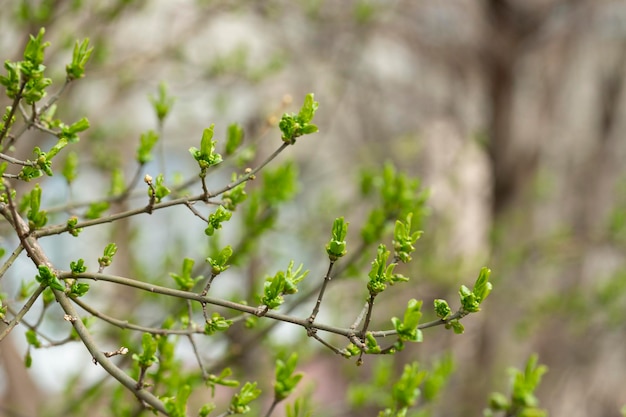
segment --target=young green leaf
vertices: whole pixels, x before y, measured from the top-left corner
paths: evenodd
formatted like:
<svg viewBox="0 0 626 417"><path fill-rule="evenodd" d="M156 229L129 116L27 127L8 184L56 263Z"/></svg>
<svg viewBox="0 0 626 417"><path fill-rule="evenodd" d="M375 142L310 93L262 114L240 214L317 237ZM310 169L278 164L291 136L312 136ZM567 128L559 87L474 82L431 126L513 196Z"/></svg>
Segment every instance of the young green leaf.
<svg viewBox="0 0 626 417"><path fill-rule="evenodd" d="M237 207L241 203L246 200L247 196L245 189L247 182L243 182L238 185L222 194L222 204L227 210L231 211L235 211ZM233 174L230 181L234 182L238 179L236 173Z"/></svg>
<svg viewBox="0 0 626 417"><path fill-rule="evenodd" d="M110 266L113 260L113 258L117 251L117 246L113 243L109 243L105 248L103 254L103 256L98 258L98 261L101 269L103 269L108 266Z"/></svg>
<svg viewBox="0 0 626 417"><path fill-rule="evenodd" d="M277 206L284 202L291 200L298 191L298 182L297 184L298 171L297 167L293 162L289 161L272 170L268 170L263 173L263 183L261 196L266 203L271 206Z"/></svg>
<svg viewBox="0 0 626 417"><path fill-rule="evenodd" d="M345 241L347 234L348 223L345 222L343 217L335 219L332 230L332 236L330 242L326 246L326 250L329 257L333 262L342 257L347 253L346 245L346 241Z"/></svg>
<svg viewBox="0 0 626 417"><path fill-rule="evenodd" d="M292 353L289 358L285 361L278 359L276 361L274 392L274 397L276 402L282 401L292 393L303 376L303 373L294 373L297 364L298 356L296 353Z"/></svg>
<svg viewBox="0 0 626 417"><path fill-rule="evenodd" d="M209 215L207 228L205 230L205 234L212 237L216 230L221 229L222 223L228 221L232 217L232 213L222 206L219 206L216 211L216 212Z"/></svg>
<svg viewBox="0 0 626 417"><path fill-rule="evenodd" d="M68 153L63 166L62 171L63 176L66 180L69 185L75 180L77 176L78 166L79 161L78 158L78 154L73 151Z"/></svg>
<svg viewBox="0 0 626 417"><path fill-rule="evenodd" d="M192 277L191 274L193 270L194 260L189 258L184 258L182 265L182 271L180 275L173 273L169 274L174 280L179 288L184 291L188 291L192 289L194 285L198 280L202 279L202 276L196 277Z"/></svg>
<svg viewBox="0 0 626 417"><path fill-rule="evenodd" d="M137 149L136 154L136 161L141 165L145 164L153 159L153 155L151 153L154 146L157 142L159 138L158 134L153 130L149 130L149 131L142 133L140 137L140 143Z"/></svg>
<svg viewBox="0 0 626 417"><path fill-rule="evenodd" d="M281 305L284 301L283 297L285 285L285 277L284 272L280 271L273 277L267 278L264 284L264 294L260 301L269 309L274 309Z"/></svg>
<svg viewBox="0 0 626 417"><path fill-rule="evenodd" d="M98 201L91 204L86 211L84 215L85 219L97 219L101 217L105 211L109 209L110 204L106 201Z"/></svg>
<svg viewBox="0 0 626 417"><path fill-rule="evenodd" d="M219 375L215 375L211 374L207 377L206 384L211 390L212 396L216 395L215 394L215 386L218 385L229 387L236 387L240 384L238 381L230 379L226 379L232 375L232 370L229 368L225 368Z"/></svg>
<svg viewBox="0 0 626 417"><path fill-rule="evenodd" d="M24 59L27 63L31 64L32 67L36 68L43 64L44 58L44 50L51 44L48 42L43 43L43 36L45 33L45 29L41 28L38 33L37 37L32 36L34 35L29 35L29 41L25 48L24 55Z"/></svg>
<svg viewBox="0 0 626 417"><path fill-rule="evenodd" d="M405 365L403 373L399 380L392 386L392 396L396 404L398 409L408 408L414 406L421 393L419 387L428 373L419 370L419 365L416 361L412 363Z"/></svg>
<svg viewBox="0 0 626 417"><path fill-rule="evenodd" d="M243 128L236 123L233 123L228 126L225 150L226 155L232 155L243 142L244 134Z"/></svg>
<svg viewBox="0 0 626 417"><path fill-rule="evenodd" d="M79 141L78 133L86 130L91 126L87 118L83 118L69 126L61 124L61 131L59 134L59 138L68 142L66 143L75 143ZM48 155L49 159L53 156Z"/></svg>
<svg viewBox="0 0 626 417"><path fill-rule="evenodd" d="M478 277L476 281L472 292L474 293L476 300L480 303L485 300L490 293L492 289L492 285L489 281L491 270L485 267L483 267L480 272Z"/></svg>
<svg viewBox="0 0 626 417"><path fill-rule="evenodd" d="M148 187L148 194L150 198L154 197L155 203L161 202L163 198L170 194L170 189L164 185L164 174L158 174L154 182L154 187Z"/></svg>
<svg viewBox="0 0 626 417"><path fill-rule="evenodd" d="M90 287L91 286L87 283L74 282L70 287L70 295L73 297L81 297L85 295L88 291Z"/></svg>
<svg viewBox="0 0 626 417"><path fill-rule="evenodd" d="M314 99L313 94L307 94L303 104L298 114L293 113L289 114L285 113L282 117L279 123L279 127L282 133L282 140L289 144L294 144L297 138L304 135L314 133L318 131L318 127L315 125L310 123L314 116L319 104Z"/></svg>
<svg viewBox="0 0 626 417"><path fill-rule="evenodd" d="M87 268L84 264L84 260L82 259L78 259L78 261L71 261L70 264L70 269L73 275L75 275L83 273L87 270Z"/></svg>
<svg viewBox="0 0 626 417"><path fill-rule="evenodd" d="M159 361L156 355L157 349L158 346L154 336L148 333L144 333L142 336L142 346L143 350L141 354L133 354L132 359L138 363L141 368L147 368L151 366Z"/></svg>
<svg viewBox="0 0 626 417"><path fill-rule="evenodd" d="M393 242L395 254L404 264L412 260L410 254L416 249L413 245L421 235L422 231L416 231L411 234L411 220L413 216L413 213L408 213L405 224L398 220L395 225Z"/></svg>
<svg viewBox="0 0 626 417"><path fill-rule="evenodd" d="M213 275L218 275L228 269L230 265L227 264L228 260L229 260L233 253L231 246L225 246L219 253L215 258L208 257L206 260L211 266L211 270Z"/></svg>
<svg viewBox="0 0 626 417"><path fill-rule="evenodd" d="M394 316L391 320L400 341L423 342L423 336L421 330L417 328L420 319L422 315L421 311L422 301L418 301L414 299L410 299L405 311L403 321L401 321Z"/></svg>
<svg viewBox="0 0 626 417"><path fill-rule="evenodd" d="M434 307L436 315L441 319L446 319L451 313L452 312L446 300L440 299L435 299L434 302Z"/></svg>
<svg viewBox="0 0 626 417"><path fill-rule="evenodd" d="M53 289L60 291L65 291L65 287L62 282L61 282L53 271L48 267L44 265L39 265L38 269L39 273L35 278L39 283L43 285L48 286Z"/></svg>
<svg viewBox="0 0 626 417"><path fill-rule="evenodd" d="M70 80L78 79L84 77L85 66L89 59L93 51L93 47L89 48L89 39L85 38L82 42L76 41L73 52L72 62L66 66L67 79Z"/></svg>
<svg viewBox="0 0 626 417"><path fill-rule="evenodd" d="M200 149L193 147L188 150L198 163L201 170L201 176L206 175L206 170L210 167L219 164L222 160L222 156L218 153L214 153L216 142L212 140L214 132L214 124L211 124L209 128L204 129L201 141L201 145Z"/></svg>
<svg viewBox="0 0 626 417"><path fill-rule="evenodd" d="M187 402L191 393L191 387L187 384L179 386L178 390L177 395L173 397L167 397L163 398L163 403L167 412L169 417L187 417Z"/></svg>
<svg viewBox="0 0 626 417"><path fill-rule="evenodd" d="M543 375L548 369L543 365L537 365L538 361L537 355L532 355L528 360L524 372L517 369L510 369L512 380L512 394L508 397L498 392L492 393L489 399L489 408L484 411L486 415L493 414L493 412L504 412L508 415L522 417L545 417L548 415L546 411L538 407L538 401L534 394L540 382Z"/></svg>
<svg viewBox="0 0 626 417"><path fill-rule="evenodd" d="M32 229L40 228L44 226L47 222L47 214L45 210L40 210L42 189L37 183L30 193L30 197L29 201L30 205L29 209L27 213L27 217L29 221L29 227Z"/></svg>
<svg viewBox="0 0 626 417"><path fill-rule="evenodd" d="M455 368L453 358L451 354L445 354L442 358L435 361L423 384L423 393L424 397L427 401L431 401L435 400L449 379Z"/></svg>
<svg viewBox="0 0 626 417"><path fill-rule="evenodd" d="M167 116L170 112L173 105L175 101L175 98L169 95L167 91L167 86L163 81L159 85L158 92L156 96L150 96L150 100L152 104L158 120L162 123Z"/></svg>
<svg viewBox="0 0 626 417"><path fill-rule="evenodd" d="M30 329L26 331L25 336L27 341L29 345L33 346L35 348L39 348L41 347L41 343L37 335L36 331Z"/></svg>
<svg viewBox="0 0 626 417"><path fill-rule="evenodd" d="M253 383L247 382L241 389L241 391L233 396L228 412L230 414L247 414L250 410L249 404L259 396L261 392L261 390L257 388L257 383L255 382Z"/></svg>
<svg viewBox="0 0 626 417"><path fill-rule="evenodd" d="M377 257L372 263L372 267L368 275L369 277L369 281L367 287L371 295L375 296L386 289L386 284L391 282L394 277L393 270L397 264L393 263L387 265L387 261L389 257L390 253L384 244L380 244L377 251Z"/></svg>
<svg viewBox="0 0 626 417"><path fill-rule="evenodd" d="M216 312L213 312L211 318L206 321L205 326L204 333L207 335L211 335L218 332L226 331L231 325L234 321L226 319Z"/></svg>

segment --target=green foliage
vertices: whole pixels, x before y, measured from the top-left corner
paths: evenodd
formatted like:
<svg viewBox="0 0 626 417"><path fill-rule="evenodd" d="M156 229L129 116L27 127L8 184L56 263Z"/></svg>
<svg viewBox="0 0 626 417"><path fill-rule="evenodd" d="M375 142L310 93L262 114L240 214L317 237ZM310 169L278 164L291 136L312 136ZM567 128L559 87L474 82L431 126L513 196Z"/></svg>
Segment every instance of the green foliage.
<svg viewBox="0 0 626 417"><path fill-rule="evenodd" d="M70 80L78 79L84 77L85 70L85 66L89 59L93 51L93 47L89 48L89 39L87 38L82 41L83 42L76 41L73 52L72 58L72 62L66 66L67 79Z"/></svg>
<svg viewBox="0 0 626 417"><path fill-rule="evenodd" d="M483 267L480 272L473 289L470 291L466 286L462 285L459 291L462 306L464 311L471 313L480 311L480 305L488 296L492 289L492 284L488 281L491 271L487 268Z"/></svg>
<svg viewBox="0 0 626 417"><path fill-rule="evenodd" d="M344 217L341 217L334 220L332 231L332 236L330 242L326 246L326 251L329 256L330 260L333 262L342 257L347 253L346 245L346 241L345 241L347 234L348 223L344 221Z"/></svg>
<svg viewBox="0 0 626 417"><path fill-rule="evenodd" d="M202 279L202 276L192 277L193 268L195 261L190 258L184 258L182 265L182 271L180 275L173 273L169 273L176 283L179 289L186 291L190 291L193 287L197 281Z"/></svg>
<svg viewBox="0 0 626 417"><path fill-rule="evenodd" d="M396 404L396 413L401 414L403 410L407 409L415 405L421 393L419 387L427 375L425 371L420 371L417 361L412 363L405 365L402 375L392 388L392 396Z"/></svg>
<svg viewBox="0 0 626 417"><path fill-rule="evenodd" d="M158 345L156 340L154 336L148 333L144 333L142 336L142 350L141 354L134 353L131 358L138 364L140 368L147 368L160 361L156 355Z"/></svg>
<svg viewBox="0 0 626 417"><path fill-rule="evenodd" d="M103 252L103 256L98 258L98 262L101 269L102 269L111 265L113 258L117 251L117 245L113 243L109 243L105 248Z"/></svg>
<svg viewBox="0 0 626 417"><path fill-rule="evenodd" d="M232 213L222 206L219 206L216 211L216 212L209 215L208 220L208 225L204 232L208 236L213 236L216 230L221 229L222 223L228 221L232 217Z"/></svg>
<svg viewBox="0 0 626 417"><path fill-rule="evenodd" d="M120 168L115 168L111 173L111 178L109 191L109 195L116 197L123 195L126 189L125 178L123 170Z"/></svg>
<svg viewBox="0 0 626 417"><path fill-rule="evenodd" d="M41 202L41 198L42 190L38 183L31 191L29 198L29 209L27 213L27 217L29 221L29 227L33 229L44 227L48 220L46 210L40 210Z"/></svg>
<svg viewBox="0 0 626 417"><path fill-rule="evenodd" d="M85 283L75 282L71 284L70 289L70 296L75 297L80 297L84 296L89 290L90 286L88 283Z"/></svg>
<svg viewBox="0 0 626 417"><path fill-rule="evenodd" d="M298 192L297 179L298 172L296 166L291 162L286 162L275 169L265 171L263 175L263 187L261 194L264 201L271 206L277 206L291 199Z"/></svg>
<svg viewBox="0 0 626 417"><path fill-rule="evenodd" d="M411 221L414 213L409 213L406 218L406 222L404 223L398 220L396 222L394 232L394 238L393 242L395 255L398 259L404 263L410 262L412 258L410 255L415 249L413 245L419 238L423 232L421 231L416 231L411 234Z"/></svg>
<svg viewBox="0 0 626 417"><path fill-rule="evenodd" d="M291 404L287 404L285 408L285 412L287 417L311 417L313 412L310 408L310 406L307 401L307 397L299 397Z"/></svg>
<svg viewBox="0 0 626 417"><path fill-rule="evenodd" d="M240 393L234 395L227 413L232 414L247 414L250 410L249 404L257 398L261 394L261 390L257 388L257 384L255 381L254 383L246 382L246 384L241 388Z"/></svg>
<svg viewBox="0 0 626 417"><path fill-rule="evenodd" d="M497 392L492 393L489 400L489 406L484 412L485 417L495 416L494 412L504 412L506 416L517 417L545 417L549 414L545 410L538 408L538 401L534 393L547 369L546 365L538 365L538 359L537 355L532 355L527 361L524 372L514 368L510 368L512 391L509 397L505 395Z"/></svg>
<svg viewBox="0 0 626 417"><path fill-rule="evenodd" d="M264 284L264 294L261 300L262 304L271 309L275 309L284 302L283 294L295 294L297 291L297 284L307 276L309 271L307 270L301 273L303 267L302 263L294 272L292 269L295 262L291 260L286 271L279 271L272 277L268 277Z"/></svg>
<svg viewBox="0 0 626 417"><path fill-rule="evenodd" d="M158 120L161 124L170 112L175 101L174 97L169 96L167 89L167 86L165 82L161 82L159 85L158 92L156 96L151 96L150 100Z"/></svg>
<svg viewBox="0 0 626 417"><path fill-rule="evenodd" d="M423 396L426 401L434 401L438 396L447 383L449 378L454 371L454 362L451 354L447 354L433 362L433 366L423 384Z"/></svg>
<svg viewBox="0 0 626 417"><path fill-rule="evenodd" d="M159 139L159 135L152 130L146 132L141 134L139 147L137 148L136 157L137 162L141 165L145 164L153 159L153 155L151 153L154 146Z"/></svg>
<svg viewBox="0 0 626 417"><path fill-rule="evenodd" d="M293 391L303 376L303 373L294 373L298 360L298 356L296 353L292 353L286 361L279 359L276 360L275 380L274 387L274 394L275 402L281 401L288 397Z"/></svg>
<svg viewBox="0 0 626 417"><path fill-rule="evenodd" d="M204 331L205 335L211 335L217 332L222 332L227 330L232 324L232 320L226 319L216 312L211 314L211 318L206 320Z"/></svg>
<svg viewBox="0 0 626 417"><path fill-rule="evenodd" d="M65 287L64 286L57 276L49 267L41 264L38 268L39 274L35 277L37 282L38 282L42 285L47 286L59 291L64 291Z"/></svg>
<svg viewBox="0 0 626 417"><path fill-rule="evenodd" d="M154 182L153 187L149 187L148 192L149 197L154 199L156 204L162 201L162 199L169 195L171 191L168 187L164 185L164 174L158 174Z"/></svg>
<svg viewBox="0 0 626 417"><path fill-rule="evenodd" d="M168 412L168 416L173 417L187 417L187 402L191 393L191 387L188 385L183 385L179 387L176 397L167 397L163 398L163 402L166 410Z"/></svg>
<svg viewBox="0 0 626 417"><path fill-rule="evenodd" d="M333 265L347 254L347 223L342 216L335 219L326 249L330 264L313 313L307 322L287 313L267 313L283 304L285 295L295 295L308 272L290 260L287 269L265 279L262 291L258 279L248 286L238 286L236 295L208 294L212 279L234 265L252 270L240 260L252 252L258 262L267 262L266 251L251 251L260 247L260 236L274 225L280 208L298 193L298 166L290 161L266 170L265 166L301 136L319 131L312 122L319 105L309 93L298 113L284 114L279 123L281 139L267 159L256 161L256 144L242 148L244 129L235 122L227 127L225 155L236 155L231 182L217 186L214 194L208 192L207 171L223 161L217 151L213 124L204 129L199 148L192 147L188 150L198 165L203 194L199 196L186 192L195 179L176 179L172 188L174 197L159 205L172 192L165 184L165 175L144 176L150 203L134 202L140 194L133 191L145 164L153 160L153 151L175 101L162 82L155 96L149 97L157 119L157 127L142 134L134 157L139 166L133 180L127 180L122 163L106 144L93 157L111 176L110 186L98 200L68 198L67 205L49 210L60 223L48 226L47 212L41 209L41 185L24 184L17 213L29 222L28 254L39 268L35 281L22 282L15 299L44 304L40 320L25 333L29 347L25 360L28 367L32 362L29 349L41 347L38 326L55 300L73 325L67 341L80 340L93 352L101 352L107 358L133 351L132 361L113 361L102 367L119 380L133 378L141 395L141 409L152 408L173 416L188 416L188 398L204 383L214 396L216 386L240 387L228 367L218 375L211 374L204 365L205 355L198 340L205 342L220 332L229 332L227 337L216 337L227 344L239 339L232 325L238 321L237 332L259 327L261 331L269 330L268 321L282 321L301 326L309 337L343 356L358 356L357 364L363 363L362 356L392 354L403 348L406 341L420 342L424 339L420 325L422 300L410 299L402 318L392 317L393 330L370 330L379 321L374 312L374 298L389 286L409 279L393 271L399 262L409 262L421 233L412 229L419 227L425 214L426 193L419 190L419 182L400 173L389 163L378 173L363 176L363 196L375 196L368 220L362 230L362 254L379 244L367 278L368 303L346 335L346 328L314 321L326 286L344 265ZM0 194L8 226L21 233L10 215L11 199L18 195L16 183L59 173L52 160L80 139L78 135L91 127L86 116L70 125L56 118L58 101L69 82L85 77L85 68L94 51L87 39L75 42L71 62L65 66L66 82L47 102L35 104L44 98L51 81L45 77L43 29L26 44L23 62L5 62L6 75L0 76L0 83L13 103L5 108L0 129L0 143L7 144ZM221 197L221 205L207 217L206 235L214 236L239 208L242 231L236 234L234 244L221 247L218 236L209 240L210 255L200 266L174 242L166 246L165 266L173 259L183 259L179 272L170 274L169 284L158 281L131 255L133 278L101 273L112 264L118 249L114 242L107 245L98 260L99 268L96 274L87 274L83 258L71 262L68 272L54 267L48 257L40 254L39 239L66 233L77 237L81 230L110 223L174 206L186 207L203 220L204 216L194 205L218 203ZM420 370L416 362L406 366L398 381L393 384L391 366L376 384L383 416L405 416L422 395L427 402L437 397L453 368L451 359L436 363L431 372ZM83 304L98 296L83 279L89 277L158 295L164 300L147 324L143 313L134 317L110 317L97 311L97 306ZM442 324L462 332L461 317L477 311L490 292L489 271L484 268L471 291L461 286L461 308L454 314L445 300L435 300L435 313L442 320L428 323L421 327ZM296 372L298 352L276 359L273 407L293 393L304 375ZM48 151L46 142L33 149L34 160L21 161L12 156L14 140L31 129L57 140ZM91 337L90 324L97 319L119 329L120 349L106 352ZM256 382L245 382L222 415L249 413L251 403L261 394ZM79 154L74 151L67 153L60 172L73 193L85 188L78 181ZM142 411L126 402L135 395L114 388L110 396L112 415L132 416ZM189 370L175 353L180 339L188 340L200 369ZM19 13L53 18L51 0L44 0L38 8L23 2ZM304 398L285 408L289 417L312 415ZM8 316L14 326L22 318L0 302L0 319ZM343 260L348 268L358 268L363 258L357 253ZM346 349L335 348L333 339L322 339L322 332L350 343ZM209 401L198 410L200 416L208 416L217 406ZM17 118L22 117L23 133L8 132ZM208 269L211 273L203 290L194 289ZM84 308L86 317L78 317L70 306L74 303ZM113 17L124 7L125 1L107 11ZM393 255L381 241L388 242L393 228ZM201 307L205 324L203 329L196 322ZM389 336L396 337L394 345L381 346ZM247 182L255 180L258 172L261 179L246 191ZM141 348L132 333L142 331ZM94 354L94 361L105 365L104 357ZM103 214L113 205L115 212L103 219ZM258 308L249 307L255 299L263 304ZM196 246L196 255L206 249ZM100 128L102 138L108 129ZM78 299L91 291L90 297Z"/></svg>
<svg viewBox="0 0 626 417"><path fill-rule="evenodd" d="M372 406L384 409L379 413L379 417L387 416L392 417L409 415L409 410L416 407L421 407L435 400L447 382L454 367L451 357L447 355L435 361L430 370L421 368L417 362L413 362L404 366L403 371L399 378L395 380L393 373L394 368L389 357L379 359L374 367L372 376L369 381L351 384L348 393L348 397L351 405L358 410L367 406Z"/></svg>
<svg viewBox="0 0 626 417"><path fill-rule="evenodd" d="M31 34L24 52L24 60L17 62L5 61L5 68L7 72L7 76L0 76L0 85L5 86L7 96L12 99L23 99L29 106L41 100L46 94L46 89L52 82L50 78L44 77L45 66L43 65L44 55L44 51L51 43L42 41L45 31L42 27L35 38Z"/></svg>
<svg viewBox="0 0 626 417"><path fill-rule="evenodd" d="M66 180L68 184L72 184L77 177L78 171L78 165L79 161L77 152L72 151L67 154L62 170L62 175Z"/></svg>
<svg viewBox="0 0 626 417"><path fill-rule="evenodd" d="M392 285L398 282L405 282L409 279L399 274L394 274L393 272L398 263L394 263L394 262L387 264L390 253L384 244L380 244L377 251L377 255L375 259L372 263L372 267L368 275L369 277L369 281L367 287L371 295L375 296L386 289L387 284Z"/></svg>
<svg viewBox="0 0 626 417"><path fill-rule="evenodd" d="M400 341L423 342L423 336L421 330L417 328L420 319L422 315L421 311L422 301L411 299L408 303L407 309L405 310L404 317L402 321L394 316L391 320Z"/></svg>
<svg viewBox="0 0 626 417"><path fill-rule="evenodd" d="M225 149L225 155L232 155L239 147L243 141L244 137L244 133L243 129L238 123L233 123L228 126L227 135Z"/></svg>
<svg viewBox="0 0 626 417"><path fill-rule="evenodd" d="M233 253L231 246L226 246L221 250L215 258L208 257L206 260L211 266L211 273L216 276L228 269L231 266L227 264L229 260Z"/></svg>
<svg viewBox="0 0 626 417"><path fill-rule="evenodd" d="M279 123L279 127L282 133L282 139L285 143L294 144L297 138L301 136L317 132L319 128L315 125L310 123L312 120L319 105L319 103L314 100L314 95L311 93L306 95L304 102L299 112L299 113L284 114Z"/></svg>
<svg viewBox="0 0 626 417"><path fill-rule="evenodd" d="M59 142L46 154L46 158L50 160L64 147L69 143L75 143L79 141L78 133L82 132L86 130L90 127L90 123L87 118L83 117L83 118L76 122L68 126L61 122L57 123L60 130L59 134L58 132Z"/></svg>
<svg viewBox="0 0 626 417"><path fill-rule="evenodd" d="M7 311L7 307L3 302L3 298L1 293L0 296L0 320L4 321L6 316Z"/></svg>
<svg viewBox="0 0 626 417"><path fill-rule="evenodd" d="M396 171L392 164L386 163L380 173L365 170L361 174L361 191L364 196L369 196L375 193L377 198L377 204L370 210L367 221L362 228L361 233L364 243L371 244L381 239L388 221L399 219L408 219L408 215L412 212L411 223L418 228L427 214L426 203L428 192L420 189L420 180L409 178L405 175ZM398 235L394 234L394 240L398 242L400 251L397 255L407 257L401 254L404 250L411 254L410 245L403 249L402 245L406 245L407 242L413 243L418 239L412 240L416 232L410 233L412 225L407 222L404 227L398 226Z"/></svg>
<svg viewBox="0 0 626 417"><path fill-rule="evenodd" d="M211 390L211 395L214 396L215 394L215 389L216 385L219 385L227 387L235 387L239 386L239 382L232 379L227 379L232 375L232 371L230 368L226 368L218 375L210 374L207 379L206 384Z"/></svg>
<svg viewBox="0 0 626 417"><path fill-rule="evenodd" d="M224 208L230 211L235 211L238 205L242 203L246 200L247 196L245 189L246 185L246 182L242 182L242 183L223 193L222 196L222 204ZM237 180L237 174L233 174L232 180L233 182Z"/></svg>
<svg viewBox="0 0 626 417"><path fill-rule="evenodd" d="M36 331L30 329L25 332L25 335L28 345L35 347L33 348L39 348L42 346L41 342L38 337Z"/></svg>
<svg viewBox="0 0 626 417"><path fill-rule="evenodd" d="M450 315L452 312L446 300L442 299L435 299L434 302L434 306L435 312L438 317L442 319L447 319Z"/></svg>
<svg viewBox="0 0 626 417"><path fill-rule="evenodd" d="M83 216L87 219L97 219L101 217L105 211L109 209L110 205L107 201L96 201L98 202L91 203Z"/></svg>
<svg viewBox="0 0 626 417"><path fill-rule="evenodd" d="M78 217L74 216L73 216L68 219L67 220L67 230L72 236L77 237L82 230L84 230L79 227L75 227L78 225Z"/></svg>
<svg viewBox="0 0 626 417"><path fill-rule="evenodd" d="M206 176L206 170L210 167L218 164L222 161L222 157L219 153L215 153L215 149L216 141L212 140L214 132L214 123L208 128L204 129L201 141L200 148L190 147L189 151L198 164L201 170L200 176L202 177Z"/></svg>

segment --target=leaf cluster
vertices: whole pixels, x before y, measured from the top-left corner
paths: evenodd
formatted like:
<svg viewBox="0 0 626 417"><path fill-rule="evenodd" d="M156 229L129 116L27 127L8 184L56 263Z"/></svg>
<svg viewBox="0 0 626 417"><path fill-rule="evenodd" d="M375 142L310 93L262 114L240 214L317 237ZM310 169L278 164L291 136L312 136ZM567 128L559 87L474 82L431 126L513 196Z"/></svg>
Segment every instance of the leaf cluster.
<svg viewBox="0 0 626 417"><path fill-rule="evenodd" d="M284 114L279 123L279 127L282 133L282 140L286 143L291 145L295 143L297 138L301 136L317 132L319 128L314 124L310 123L312 120L319 105L319 103L314 100L314 94L307 94L300 110L296 115L296 113Z"/></svg>
<svg viewBox="0 0 626 417"><path fill-rule="evenodd" d="M546 410L539 408L537 399L534 393L541 381L542 376L548 371L546 365L538 365L538 355L531 355L527 362L523 371L514 368L510 368L512 391L509 397L498 392L492 393L489 400L489 406L484 412L485 417L495 416L497 412L503 412L504 415L514 417L546 417L548 414Z"/></svg>
<svg viewBox="0 0 626 417"><path fill-rule="evenodd" d="M268 277L264 284L263 295L261 299L261 303L271 310L275 309L284 302L283 294L294 294L298 291L297 284L305 278L309 273L308 269L302 272L303 265L301 263L295 271L293 270L294 262L292 259L285 271L279 271L272 277Z"/></svg>

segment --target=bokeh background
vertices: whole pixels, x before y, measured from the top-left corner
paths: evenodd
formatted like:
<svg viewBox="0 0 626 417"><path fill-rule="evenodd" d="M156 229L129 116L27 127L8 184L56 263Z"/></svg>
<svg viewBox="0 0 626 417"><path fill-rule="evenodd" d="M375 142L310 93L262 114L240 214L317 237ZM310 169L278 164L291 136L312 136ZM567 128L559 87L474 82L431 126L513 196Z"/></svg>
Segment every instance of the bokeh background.
<svg viewBox="0 0 626 417"><path fill-rule="evenodd" d="M87 180L73 192L85 198L105 194L110 164L120 164L131 174L135 146L140 133L157 125L148 98L164 81L176 101L164 127L164 150L168 157L167 178L192 175L194 167L186 149L197 145L203 128L216 122L216 137L223 137L227 124L236 121L244 125L247 138L266 156L280 139L272 120L284 111L295 111L305 93L314 92L320 107L316 119L321 133L302 139L286 156L298 162L301 189L293 204L286 208L273 236L289 236L284 243L251 257L248 265L237 272L242 281L265 273L293 258L304 262L316 277L323 276L325 265L323 247L333 218L343 215L355 226L363 222L358 193L358 173L391 162L400 170L420 178L430 193L430 213L412 265L401 272L411 277L410 290L393 291L380 307L390 315L410 297L422 298L429 307L433 298L454 298L460 284L471 285L482 265L490 266L495 288L481 313L465 319L466 333L460 337L441 328L429 329L422 344L408 347L400 359L427 363L449 352L457 367L439 401L426 410L434 416L480 416L491 391L507 391L507 366L521 367L532 352L549 368L536 395L552 416L618 416L626 401L626 142L626 2L587 0L395 0L138 1L4 0L0 2L0 51L3 59L18 59L29 34L46 27L47 65L56 81L61 83L74 41L88 36L96 48L85 79L74 84L59 104L60 115L72 121L87 115L93 127L82 137L80 150L93 162L81 169ZM373 360L360 369L329 352L312 349L302 366L313 393L315 416L375 415L376 411L351 404L348 384L367 380ZM94 254L101 251L100 241L111 239L130 245L115 267L128 272L183 252L202 255L194 242L185 241L184 221L164 218L163 229L141 236L141 221L91 236ZM24 343L18 332L0 347L0 404L19 403L19 411L6 416L36 416L64 383L48 384L36 366L27 371L22 366ZM351 283L338 283L331 292L334 307L321 312L324 319L337 323L351 322L363 299ZM267 364L259 364L264 346L257 346L239 360L248 374L267 375ZM75 243L50 243L53 255L74 260ZM277 328L273 343L303 343L299 337ZM50 366L57 381L79 371L74 366ZM163 247L143 254L137 249L148 242L163 242ZM26 156L39 137L34 135L17 150ZM35 360L56 361L54 348ZM65 191L60 187L50 204L63 200ZM116 294L116 307L133 314L133 305L121 306ZM82 355L77 351L61 351L61 356ZM6 283L3 292L15 290Z"/></svg>

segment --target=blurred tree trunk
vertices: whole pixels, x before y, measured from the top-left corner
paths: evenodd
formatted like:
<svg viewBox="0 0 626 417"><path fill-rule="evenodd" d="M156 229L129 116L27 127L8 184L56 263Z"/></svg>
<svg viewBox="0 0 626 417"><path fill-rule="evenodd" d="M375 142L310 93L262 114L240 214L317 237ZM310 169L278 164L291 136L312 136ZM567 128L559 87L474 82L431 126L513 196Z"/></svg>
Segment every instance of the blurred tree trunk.
<svg viewBox="0 0 626 417"><path fill-rule="evenodd" d="M4 379L5 390L0 400L0 415L8 417L17 416L38 416L42 402L42 397L41 392L30 376L28 370L24 365L24 359L17 350L13 342L15 334L13 334L0 344L0 358L1 368ZM5 327L0 321L0 330Z"/></svg>

